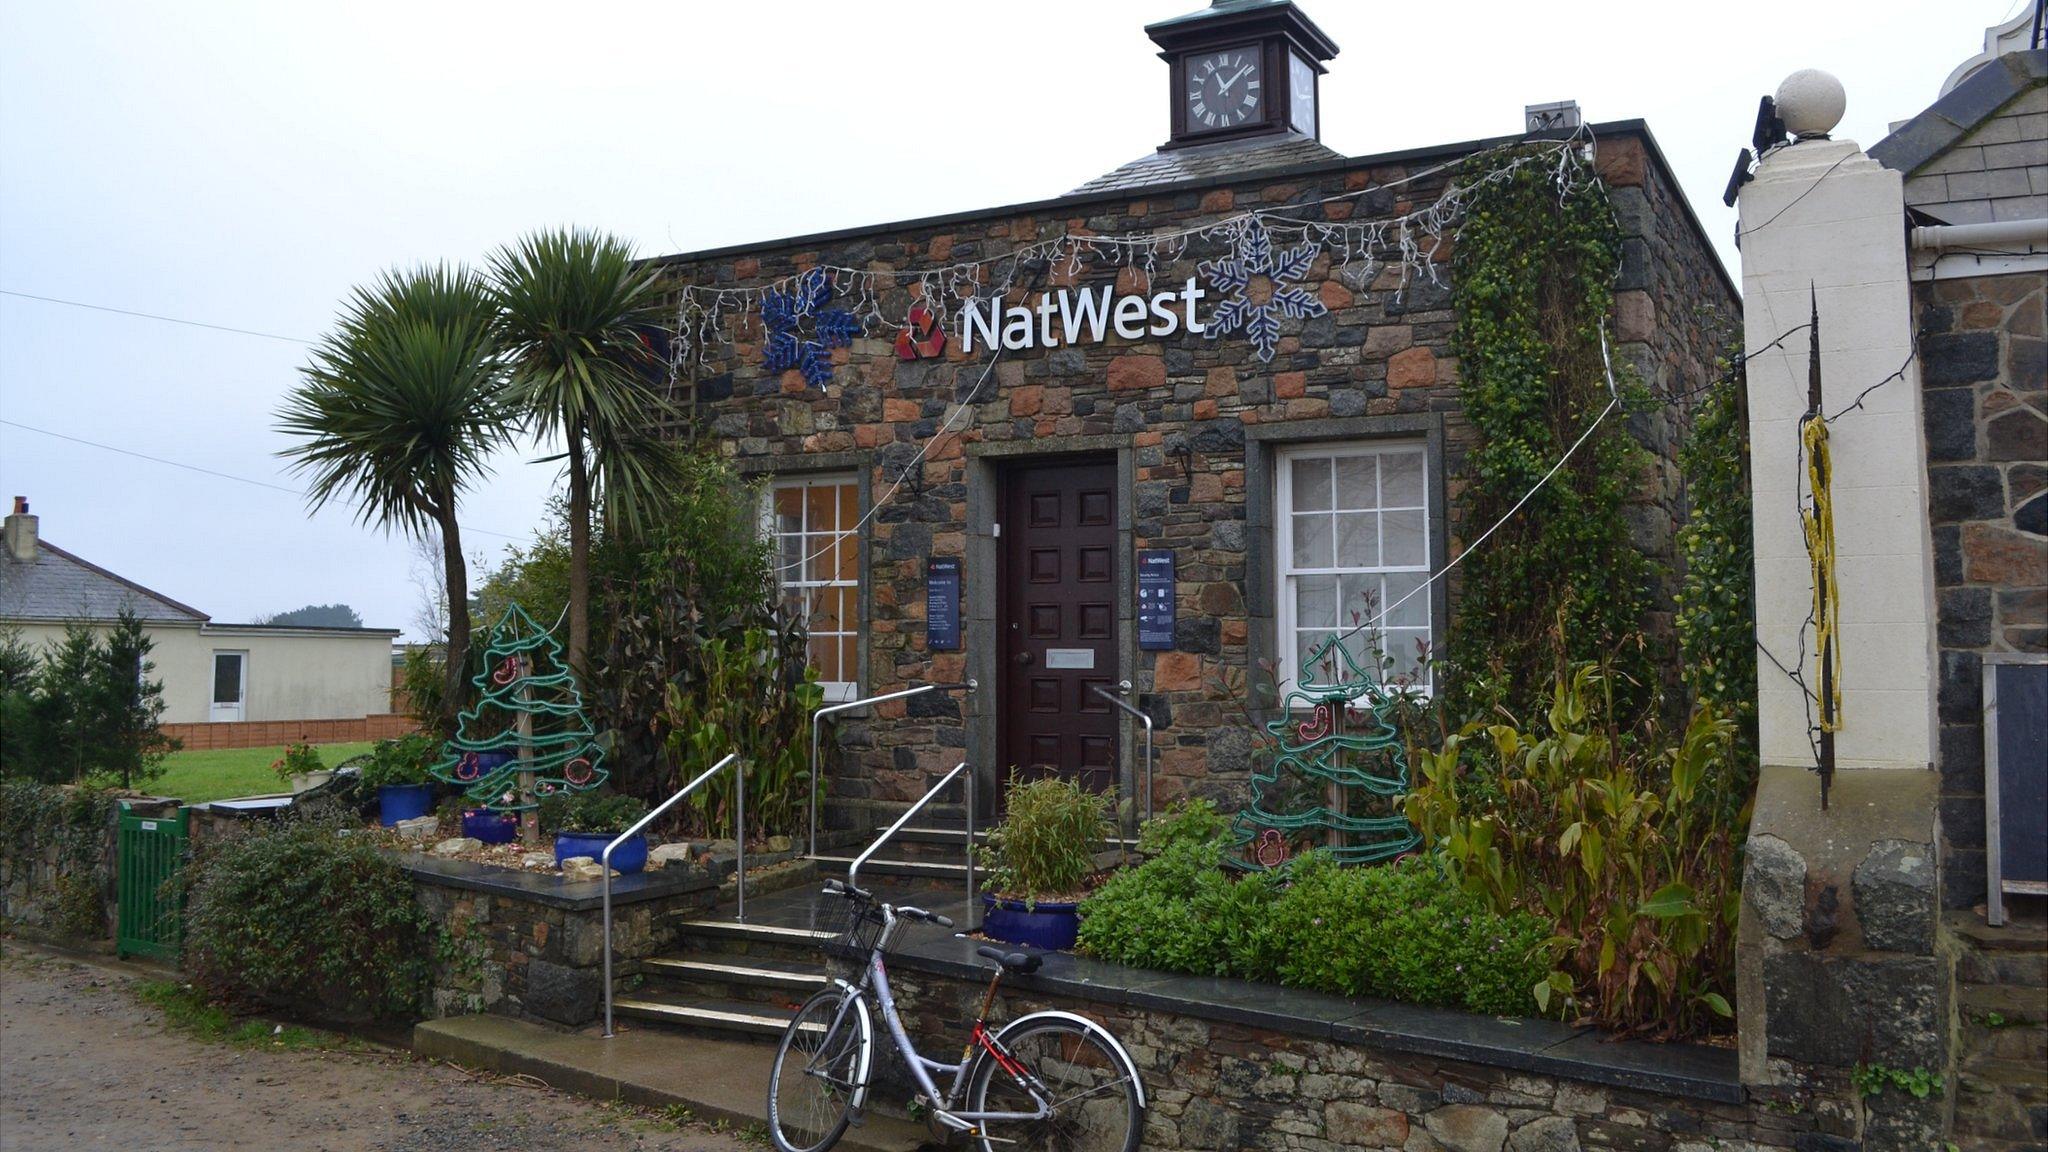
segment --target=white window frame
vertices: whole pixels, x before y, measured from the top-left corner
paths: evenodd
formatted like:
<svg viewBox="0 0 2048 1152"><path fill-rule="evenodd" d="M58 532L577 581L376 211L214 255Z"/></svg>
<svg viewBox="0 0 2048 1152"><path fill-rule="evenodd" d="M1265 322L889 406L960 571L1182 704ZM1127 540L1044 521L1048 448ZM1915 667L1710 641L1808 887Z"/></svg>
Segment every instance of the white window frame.
<svg viewBox="0 0 2048 1152"><path fill-rule="evenodd" d="M209 661L208 696L208 722L246 721L248 717L248 698L250 651L245 649L212 649ZM222 656L237 657L239 680L236 699L232 702L222 702L215 699L218 694L219 661ZM232 709L232 718L217 713L220 709Z"/></svg>
<svg viewBox="0 0 2048 1152"><path fill-rule="evenodd" d="M779 528L775 507L777 493L788 490L853 487L856 494L856 512L860 511L858 475L851 473L823 473L776 476L762 487L761 532L770 543L778 595L786 599L789 590L834 587L851 589L854 608L851 619L841 618L839 630L820 634L854 642L856 663L860 661L861 585L865 570L857 555L854 580L789 580L783 570ZM852 680L820 681L827 704L854 700L861 694L858 676ZM817 550L808 521L809 500L802 501L805 519L802 528L807 558ZM839 530L834 539L835 543L860 548L858 530ZM808 615L809 594L799 597Z"/></svg>
<svg viewBox="0 0 2048 1152"><path fill-rule="evenodd" d="M1299 443L1282 447L1275 453L1274 488L1276 623L1276 663L1283 700L1286 692L1297 687L1298 598L1294 581L1300 576L1338 576L1365 573L1414 573L1427 578L1435 573L1436 509L1432 498L1435 461L1426 440L1403 438ZM1295 460L1387 455L1397 453L1419 454L1422 462L1421 505L1423 533L1423 559L1420 564L1361 567L1299 568L1294 567L1294 464ZM1427 630L1433 646L1440 629L1433 588L1427 586L1415 594L1427 610ZM1432 671L1422 682L1411 684L1410 689L1428 698L1436 690ZM1338 632L1351 627L1339 602ZM1392 510L1418 510L1414 506L1404 505ZM1376 676L1378 669L1365 669ZM1336 560L1334 538L1332 560Z"/></svg>

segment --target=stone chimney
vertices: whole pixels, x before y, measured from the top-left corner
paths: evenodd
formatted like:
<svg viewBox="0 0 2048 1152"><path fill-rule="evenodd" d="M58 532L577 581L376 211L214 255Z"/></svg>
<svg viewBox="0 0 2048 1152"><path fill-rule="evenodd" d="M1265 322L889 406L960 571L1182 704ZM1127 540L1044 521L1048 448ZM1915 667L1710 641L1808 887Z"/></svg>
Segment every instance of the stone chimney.
<svg viewBox="0 0 2048 1152"><path fill-rule="evenodd" d="M18 562L32 562L36 559L38 534L38 518L30 513L27 498L20 496L15 496L12 514L5 516L3 533L8 558Z"/></svg>

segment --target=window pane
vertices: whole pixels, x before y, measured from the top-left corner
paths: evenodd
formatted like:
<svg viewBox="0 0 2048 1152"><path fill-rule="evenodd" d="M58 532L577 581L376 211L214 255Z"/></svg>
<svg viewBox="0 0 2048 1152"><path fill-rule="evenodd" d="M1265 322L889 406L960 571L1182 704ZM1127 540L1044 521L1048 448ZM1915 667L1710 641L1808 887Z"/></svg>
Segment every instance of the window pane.
<svg viewBox="0 0 2048 1152"><path fill-rule="evenodd" d="M1391 662L1387 675L1390 682L1399 677L1406 677L1406 683L1413 684L1421 682L1422 670L1418 642L1427 640L1428 629L1389 629L1385 638L1385 651Z"/></svg>
<svg viewBox="0 0 2048 1152"><path fill-rule="evenodd" d="M810 599L809 628L814 633L834 632L840 630L839 598L840 590L832 587L814 589Z"/></svg>
<svg viewBox="0 0 2048 1152"><path fill-rule="evenodd" d="M831 536L805 536L808 561L805 567L806 572L805 579L822 582L831 581L836 563L836 549Z"/></svg>
<svg viewBox="0 0 2048 1152"><path fill-rule="evenodd" d="M242 699L242 656L238 653L216 653L214 659L214 688L212 702L218 704L231 704L240 703Z"/></svg>
<svg viewBox="0 0 2048 1152"><path fill-rule="evenodd" d="M802 501L803 493L801 488L793 487L785 487L776 489L774 496L774 508L778 523L777 531L792 532L801 530Z"/></svg>
<svg viewBox="0 0 2048 1152"><path fill-rule="evenodd" d="M1379 514L1370 512L1340 513L1335 516L1337 537L1336 566L1344 568L1376 567L1380 562L1378 531Z"/></svg>
<svg viewBox="0 0 2048 1152"><path fill-rule="evenodd" d="M838 486L839 519L837 525L842 530L849 529L859 521L858 506L858 488L856 484L847 483Z"/></svg>
<svg viewBox="0 0 2048 1152"><path fill-rule="evenodd" d="M850 533L843 533L839 538L837 553L837 579L850 582L858 580L858 569L859 553L857 535Z"/></svg>
<svg viewBox="0 0 2048 1152"><path fill-rule="evenodd" d="M785 584L802 579L802 564L804 557L804 537L795 533L778 536L777 563L777 579Z"/></svg>
<svg viewBox="0 0 2048 1152"><path fill-rule="evenodd" d="M839 644L841 661L840 666L840 680L848 682L858 681L858 667L857 640L850 636L840 637Z"/></svg>
<svg viewBox="0 0 2048 1152"><path fill-rule="evenodd" d="M1320 458L1294 459L1292 466L1292 496L1294 509L1300 511L1325 510L1331 507L1330 459Z"/></svg>
<svg viewBox="0 0 2048 1152"><path fill-rule="evenodd" d="M1420 507L1423 503L1423 458L1420 452L1386 453L1380 457L1381 481L1381 502L1383 507Z"/></svg>
<svg viewBox="0 0 2048 1152"><path fill-rule="evenodd" d="M1427 557L1427 546L1423 512L1418 510L1383 513L1383 553L1381 562L1388 567L1425 564Z"/></svg>
<svg viewBox="0 0 2048 1152"><path fill-rule="evenodd" d="M1427 590L1417 591L1429 579L1425 573L1390 573L1384 577L1386 603L1391 609L1383 623L1389 627L1428 627L1432 594Z"/></svg>
<svg viewBox="0 0 2048 1152"><path fill-rule="evenodd" d="M1317 649L1335 635L1334 631L1304 629L1297 632L1297 644L1295 657L1292 663L1293 677L1297 686L1307 680L1327 684L1335 681L1337 674L1334 660L1327 656L1316 661Z"/></svg>
<svg viewBox="0 0 2048 1152"><path fill-rule="evenodd" d="M1337 508L1350 509L1370 509L1378 506L1375 481L1375 457L1370 455L1338 457L1335 462Z"/></svg>
<svg viewBox="0 0 2048 1152"><path fill-rule="evenodd" d="M1327 514L1294 515L1292 524L1293 532L1292 555L1293 565L1298 568L1328 568L1332 566L1332 532L1331 517Z"/></svg>
<svg viewBox="0 0 2048 1152"><path fill-rule="evenodd" d="M1304 576L1296 579L1296 625L1303 628L1326 628L1335 626L1338 621L1336 578L1328 576Z"/></svg>
<svg viewBox="0 0 2048 1152"><path fill-rule="evenodd" d="M830 531L837 528L837 486L822 486L805 489L807 521L807 529L812 532Z"/></svg>
<svg viewBox="0 0 2048 1152"><path fill-rule="evenodd" d="M837 640L832 638L813 636L809 642L809 661L816 670L821 681L831 682L841 680L837 657Z"/></svg>
<svg viewBox="0 0 2048 1152"><path fill-rule="evenodd" d="M1347 628L1362 625L1374 619L1381 607L1381 577L1376 573L1345 574L1339 578L1340 603L1339 608L1340 623Z"/></svg>

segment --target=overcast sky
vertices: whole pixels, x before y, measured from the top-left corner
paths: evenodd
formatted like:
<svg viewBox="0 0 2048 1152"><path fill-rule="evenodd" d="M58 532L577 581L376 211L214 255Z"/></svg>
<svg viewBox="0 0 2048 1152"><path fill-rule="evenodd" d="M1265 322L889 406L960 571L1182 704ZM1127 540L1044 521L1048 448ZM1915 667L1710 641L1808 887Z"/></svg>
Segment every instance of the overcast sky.
<svg viewBox="0 0 2048 1152"><path fill-rule="evenodd" d="M308 340L325 331L345 290L390 265L437 259L472 261L527 228L571 222L615 231L654 255L1053 196L1154 147L1167 136L1167 74L1141 26L1195 8L1201 0L674 3L115 3L0 0L0 288ZM1867 146L1926 105L2016 0L1833 3L1731 0L1711 5L1604 3L1390 5L1304 0L1303 7L1342 47L1322 90L1325 142L1351 156L1514 133L1524 104L1576 98L1590 120L1646 119L1733 271L1732 216L1718 198L1760 96L1801 66L1832 70L1849 92L1844 134ZM296 495L165 466L0 424L0 496L29 496L47 540L230 623L311 603L348 602L372 625L411 628L418 599L407 542L356 526L349 508L309 515ZM306 354L302 344L0 296L0 419L288 488L271 416ZM463 509L470 552L492 557L537 525L556 471L510 454Z"/></svg>

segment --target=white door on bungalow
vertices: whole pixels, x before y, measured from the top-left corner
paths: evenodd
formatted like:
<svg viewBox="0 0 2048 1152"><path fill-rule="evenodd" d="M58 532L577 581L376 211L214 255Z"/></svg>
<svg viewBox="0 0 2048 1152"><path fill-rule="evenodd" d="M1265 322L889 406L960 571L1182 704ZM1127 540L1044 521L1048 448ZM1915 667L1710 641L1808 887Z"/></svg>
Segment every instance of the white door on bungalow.
<svg viewBox="0 0 2048 1152"><path fill-rule="evenodd" d="M209 719L216 722L244 720L247 682L247 651L218 651L213 652L213 685Z"/></svg>

